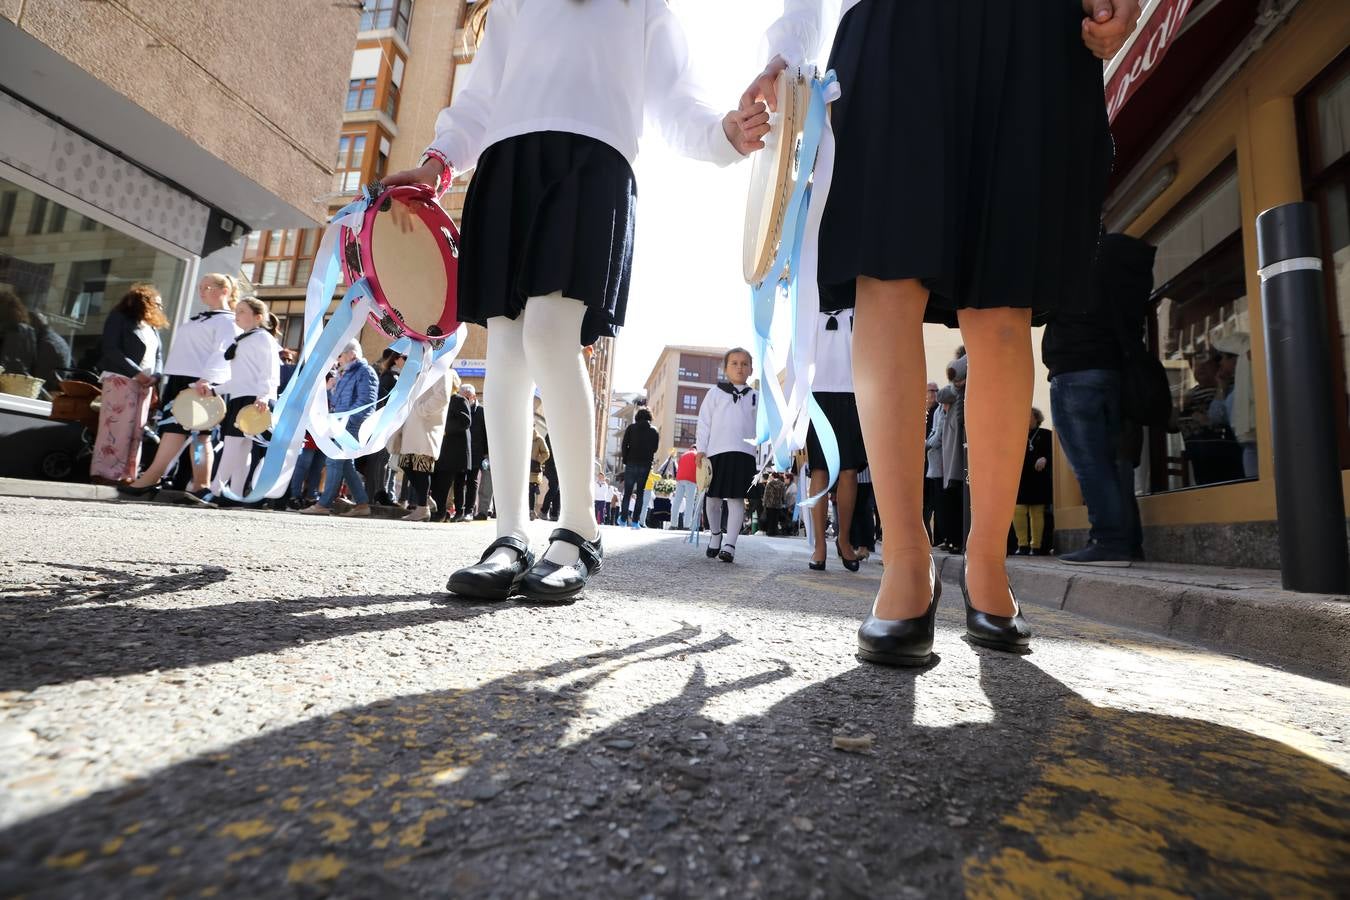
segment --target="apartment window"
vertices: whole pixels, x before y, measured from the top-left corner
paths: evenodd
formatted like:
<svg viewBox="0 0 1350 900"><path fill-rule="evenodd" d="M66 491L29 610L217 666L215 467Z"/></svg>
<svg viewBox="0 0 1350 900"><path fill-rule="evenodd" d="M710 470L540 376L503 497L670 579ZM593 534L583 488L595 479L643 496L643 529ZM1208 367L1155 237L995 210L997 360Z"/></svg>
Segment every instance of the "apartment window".
<svg viewBox="0 0 1350 900"><path fill-rule="evenodd" d="M391 82L388 88L383 109L387 116L391 119L396 119L399 99L399 87Z"/></svg>
<svg viewBox="0 0 1350 900"><path fill-rule="evenodd" d="M335 168L334 183L334 191L343 194L356 193L360 189L362 178L362 170L367 139L365 135L343 135L340 139Z"/></svg>
<svg viewBox="0 0 1350 900"><path fill-rule="evenodd" d="M346 102L346 112L375 109L377 80L373 78L366 79L354 79L349 82L349 89Z"/></svg>
<svg viewBox="0 0 1350 900"><path fill-rule="evenodd" d="M90 232L97 231L99 227L99 223L94 219L87 216L82 216L80 221L79 230L82 232Z"/></svg>
<svg viewBox="0 0 1350 900"><path fill-rule="evenodd" d="M8 191L0 195L0 237L8 237L17 201L17 191Z"/></svg>
<svg viewBox="0 0 1350 900"><path fill-rule="evenodd" d="M697 435L697 421L685 421L677 419L675 423L675 435L674 446L680 449L687 449L693 446L696 441Z"/></svg>
<svg viewBox="0 0 1350 900"><path fill-rule="evenodd" d="M67 216L67 209L57 204L52 210L51 214L48 218L47 226L46 230L48 234L57 234L63 232L65 228Z"/></svg>
<svg viewBox="0 0 1350 900"><path fill-rule="evenodd" d="M703 390L680 387L678 391L677 413L687 415L697 415L706 392Z"/></svg>
<svg viewBox="0 0 1350 900"><path fill-rule="evenodd" d="M45 219L48 206L48 202L46 198L42 197L34 197L30 210L27 234L32 235L41 234L43 223Z"/></svg>
<svg viewBox="0 0 1350 900"><path fill-rule="evenodd" d="M394 28L402 39L407 40L412 4L412 0L365 0L360 29L364 31Z"/></svg>

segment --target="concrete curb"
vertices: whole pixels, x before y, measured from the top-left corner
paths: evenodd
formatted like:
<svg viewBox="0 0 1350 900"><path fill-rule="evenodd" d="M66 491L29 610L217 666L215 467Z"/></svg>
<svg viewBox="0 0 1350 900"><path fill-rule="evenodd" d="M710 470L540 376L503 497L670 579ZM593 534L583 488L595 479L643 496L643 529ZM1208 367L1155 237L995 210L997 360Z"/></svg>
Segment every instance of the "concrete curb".
<svg viewBox="0 0 1350 900"><path fill-rule="evenodd" d="M90 500L105 501L118 499L117 491L114 487L81 483L35 480L12 478L0 478L0 498L4 496L49 499Z"/></svg>
<svg viewBox="0 0 1350 900"><path fill-rule="evenodd" d="M1130 569L1070 567L1051 558L1011 559L1007 562L1013 586L1020 602L1056 608L1108 623L1130 627L1343 684L1350 684L1350 598L1296 593L1280 589L1278 571L1220 569L1168 564L1138 564ZM937 553L942 582L958 591L963 557Z"/></svg>

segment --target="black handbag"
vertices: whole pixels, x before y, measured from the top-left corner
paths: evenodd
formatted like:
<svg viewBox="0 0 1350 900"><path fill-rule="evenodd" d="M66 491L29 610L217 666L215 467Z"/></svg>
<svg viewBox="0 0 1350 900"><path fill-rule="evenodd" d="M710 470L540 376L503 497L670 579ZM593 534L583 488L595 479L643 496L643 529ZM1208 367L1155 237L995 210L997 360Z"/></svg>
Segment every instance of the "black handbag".
<svg viewBox="0 0 1350 900"><path fill-rule="evenodd" d="M1173 412L1171 386L1166 370L1161 361L1141 342L1130 337L1128 332L1118 321L1116 330L1122 351L1121 394L1123 417L1139 425L1152 428L1170 428Z"/></svg>

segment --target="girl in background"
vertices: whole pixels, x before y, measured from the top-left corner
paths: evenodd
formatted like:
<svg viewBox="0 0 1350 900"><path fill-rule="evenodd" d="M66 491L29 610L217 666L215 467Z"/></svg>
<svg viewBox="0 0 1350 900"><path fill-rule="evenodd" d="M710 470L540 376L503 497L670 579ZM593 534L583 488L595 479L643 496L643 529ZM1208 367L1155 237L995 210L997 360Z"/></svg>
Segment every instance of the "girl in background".
<svg viewBox="0 0 1350 900"><path fill-rule="evenodd" d="M235 320L241 331L224 355L229 364L230 376L223 390L228 396L227 414L221 426L224 445L221 462L211 487L212 499L219 496L227 486L237 494L246 494L252 459L253 437L239 430L237 419L240 412L250 406L266 412L276 398L280 380L280 332L277 317L269 312L267 304L255 297L241 299L235 309Z"/></svg>
<svg viewBox="0 0 1350 900"><path fill-rule="evenodd" d="M727 379L708 392L700 408L695 442L700 449L697 458L700 466L705 455L712 464L712 478L707 491L706 507L711 536L705 555L730 563L734 561L736 543L744 521L746 496L757 474L756 446L755 442L758 393L747 384L753 369L751 354L742 348L734 348L725 355L723 366ZM727 502L727 513L724 531L722 505Z"/></svg>

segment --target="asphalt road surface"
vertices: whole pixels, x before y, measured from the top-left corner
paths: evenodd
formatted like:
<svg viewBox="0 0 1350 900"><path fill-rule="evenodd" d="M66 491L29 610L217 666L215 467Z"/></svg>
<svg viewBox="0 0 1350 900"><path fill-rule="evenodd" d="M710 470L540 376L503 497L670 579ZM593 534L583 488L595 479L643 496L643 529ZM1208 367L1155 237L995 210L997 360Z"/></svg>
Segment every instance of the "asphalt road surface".
<svg viewBox="0 0 1350 900"><path fill-rule="evenodd" d="M434 525L130 504L0 499L0 895L37 897L774 897L1345 896L1350 879L1350 690L1042 607L1030 607L1035 652L1018 658L966 644L958 597L944 597L934 666L895 671L856 662L853 634L879 583L879 564L809 573L802 541L742 538L734 566L710 560L675 534L605 528L606 569L572 606L464 603L441 592L450 569L475 559L492 536L491 524Z"/></svg>

